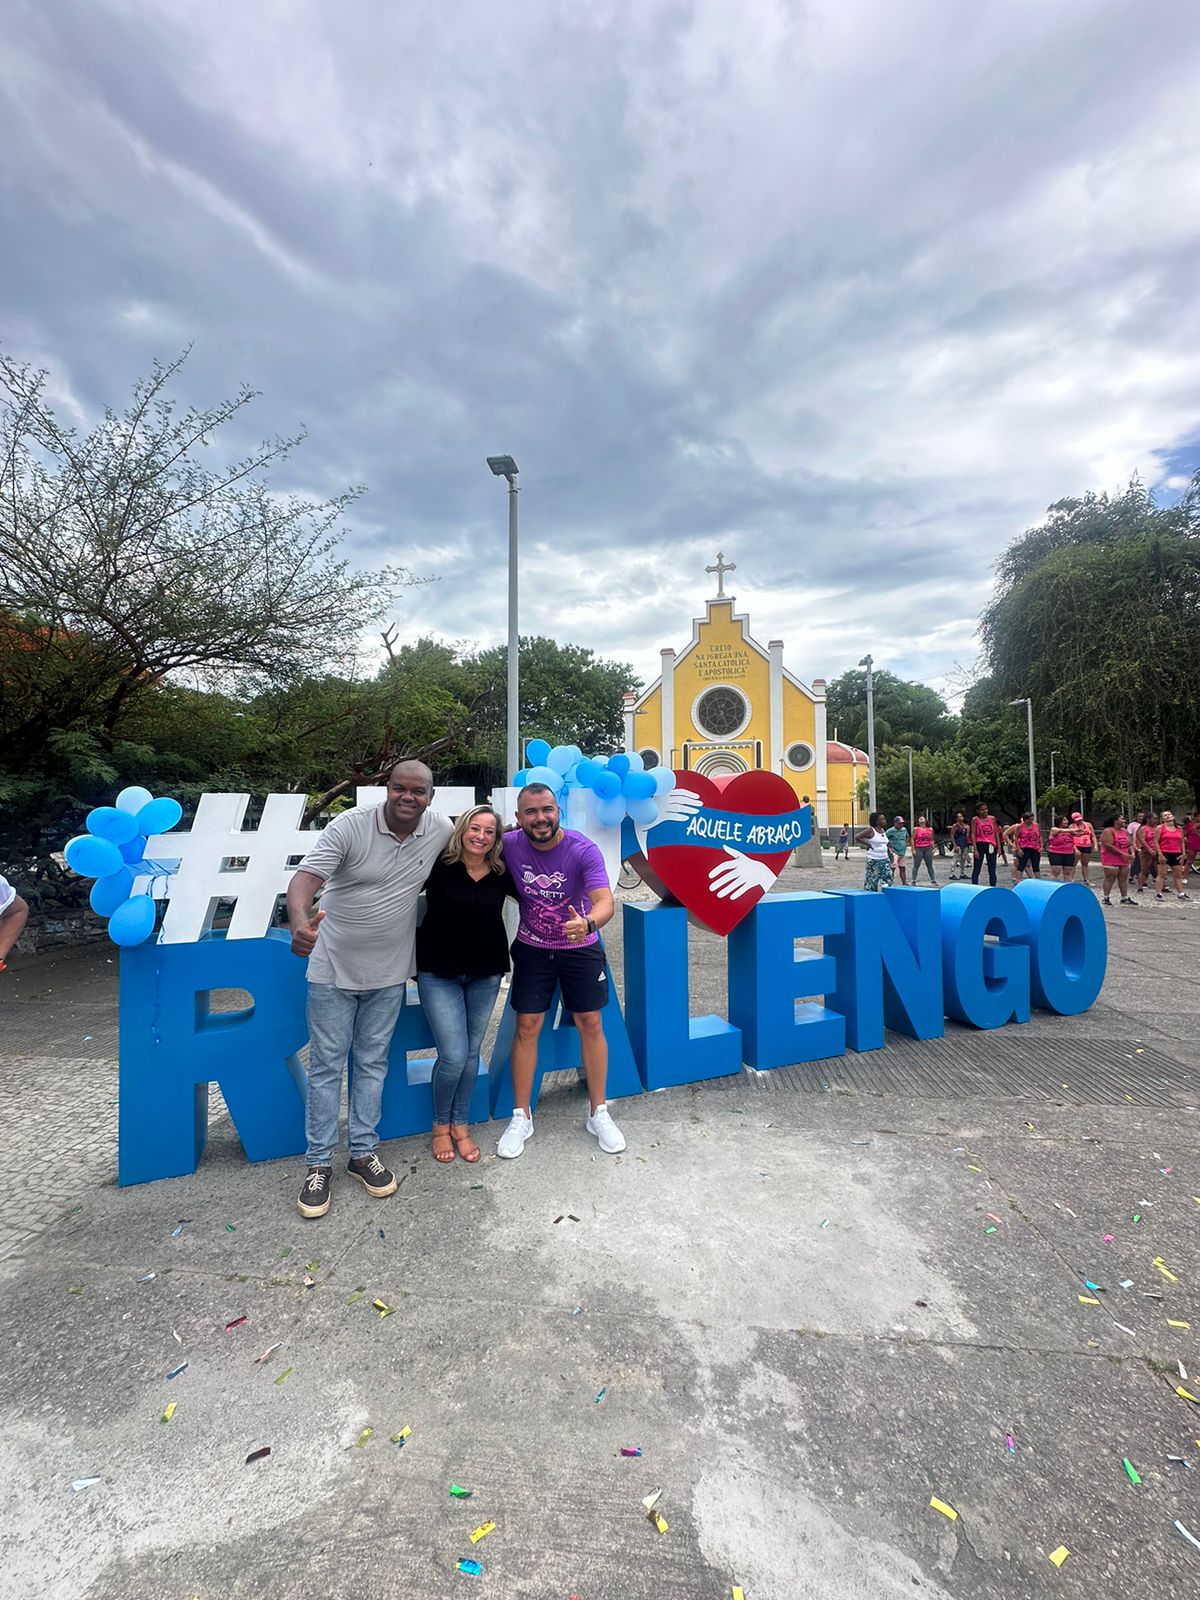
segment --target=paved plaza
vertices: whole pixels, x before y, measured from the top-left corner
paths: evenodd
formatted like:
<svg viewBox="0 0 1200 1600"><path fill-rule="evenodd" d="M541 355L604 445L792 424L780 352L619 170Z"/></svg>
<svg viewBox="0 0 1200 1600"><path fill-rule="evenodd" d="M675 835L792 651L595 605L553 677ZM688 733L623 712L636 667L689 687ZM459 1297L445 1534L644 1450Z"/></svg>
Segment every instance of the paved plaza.
<svg viewBox="0 0 1200 1600"><path fill-rule="evenodd" d="M948 1023L945 1039L730 1079L613 1103L629 1149L607 1159L584 1132L585 1097L568 1074L548 1082L524 1156L484 1162L436 1167L423 1137L384 1148L404 1181L395 1198L374 1202L336 1169L331 1215L307 1224L294 1211L301 1159L249 1166L216 1099L207 1157L195 1176L122 1190L116 1186L116 952L107 944L15 962L0 991L0 1100L8 1191L0 1224L0 1437L7 1491L0 1523L0 1595L42 1600L227 1600L231 1597L486 1596L508 1600L730 1600L888 1600L892 1597L1196 1596L1200 1555L1173 1526L1176 1518L1200 1538L1200 1407L1177 1394L1200 1392L1200 903L1110 910L1110 975L1092 1011L980 1035ZM693 933L693 1010L724 1012L724 945ZM786 870L782 890L860 883L862 870L827 858L824 872ZM664 1534L647 1519L641 1500L660 1488ZM620 974L620 917L607 943ZM482 1562L480 1577L455 1570L459 1557Z"/></svg>

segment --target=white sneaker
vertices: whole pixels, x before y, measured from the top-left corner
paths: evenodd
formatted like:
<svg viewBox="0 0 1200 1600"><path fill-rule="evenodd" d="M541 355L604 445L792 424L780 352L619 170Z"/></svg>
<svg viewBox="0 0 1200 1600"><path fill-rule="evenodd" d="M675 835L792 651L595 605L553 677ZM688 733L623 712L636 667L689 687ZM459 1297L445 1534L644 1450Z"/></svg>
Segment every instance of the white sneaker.
<svg viewBox="0 0 1200 1600"><path fill-rule="evenodd" d="M508 1127L500 1138L497 1148L498 1155L503 1158L515 1158L521 1155L526 1141L533 1135L534 1129L532 1117L527 1113L515 1110Z"/></svg>
<svg viewBox="0 0 1200 1600"><path fill-rule="evenodd" d="M610 1116L606 1103L602 1104L588 1118L586 1122L587 1131L597 1137L601 1151L614 1154L624 1151L626 1147L626 1140Z"/></svg>

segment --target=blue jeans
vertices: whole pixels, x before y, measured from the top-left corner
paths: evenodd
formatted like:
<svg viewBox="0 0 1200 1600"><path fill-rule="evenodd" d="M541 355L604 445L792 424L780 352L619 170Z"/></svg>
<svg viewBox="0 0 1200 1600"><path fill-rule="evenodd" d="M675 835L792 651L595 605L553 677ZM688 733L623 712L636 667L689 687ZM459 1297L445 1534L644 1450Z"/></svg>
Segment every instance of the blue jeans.
<svg viewBox="0 0 1200 1600"><path fill-rule="evenodd" d="M330 1166L337 1138L342 1078L349 1052L353 1049L354 1067L348 1119L349 1150L353 1158L365 1157L375 1149L391 1039L404 998L405 984L364 991L341 990L333 985L308 983L307 1014L309 1037L309 1062L306 1093L307 1166Z"/></svg>
<svg viewBox="0 0 1200 1600"><path fill-rule="evenodd" d="M418 972L417 982L421 1003L434 1036L438 1054L431 1080L434 1125L466 1125L477 1077L480 1050L500 986L500 976L443 978L427 972Z"/></svg>

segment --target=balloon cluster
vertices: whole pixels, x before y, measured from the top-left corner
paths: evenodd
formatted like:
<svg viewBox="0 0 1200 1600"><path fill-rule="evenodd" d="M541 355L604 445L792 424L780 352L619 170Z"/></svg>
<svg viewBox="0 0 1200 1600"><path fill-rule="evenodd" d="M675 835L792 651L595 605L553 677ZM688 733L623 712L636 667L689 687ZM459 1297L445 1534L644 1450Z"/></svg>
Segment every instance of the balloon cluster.
<svg viewBox="0 0 1200 1600"><path fill-rule="evenodd" d="M577 745L551 747L545 739L533 739L525 749L530 766L516 773L512 782L519 788L531 783L544 784L560 797L575 789L590 789L596 796L596 818L602 826L618 826L627 815L640 826L650 826L658 821L658 798L672 791L677 783L673 771L663 767L646 770L641 756L634 752L587 758Z"/></svg>
<svg viewBox="0 0 1200 1600"><path fill-rule="evenodd" d="M92 809L86 820L87 832L70 840L63 849L67 865L78 875L95 879L88 898L92 910L108 919L108 935L119 947L142 944L154 932L156 909L149 893L133 894L135 877L162 870L144 859L146 837L172 830L183 816L180 802L170 797L154 798L144 787L130 786L120 792L114 805Z"/></svg>

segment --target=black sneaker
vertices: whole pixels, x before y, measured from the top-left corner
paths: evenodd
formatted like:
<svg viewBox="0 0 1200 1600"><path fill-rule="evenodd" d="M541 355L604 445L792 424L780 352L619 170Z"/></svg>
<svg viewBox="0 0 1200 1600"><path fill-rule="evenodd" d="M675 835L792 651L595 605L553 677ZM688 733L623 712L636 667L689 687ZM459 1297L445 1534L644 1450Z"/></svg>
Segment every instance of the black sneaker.
<svg viewBox="0 0 1200 1600"><path fill-rule="evenodd" d="M308 1169L307 1177L301 1189L297 1203L300 1214L309 1219L322 1217L329 1211L331 1203L331 1187L332 1167L323 1166Z"/></svg>
<svg viewBox="0 0 1200 1600"><path fill-rule="evenodd" d="M1125 906L1129 906L1136 909L1138 908L1136 901L1131 898L1127 897L1121 900L1121 905Z"/></svg>
<svg viewBox="0 0 1200 1600"><path fill-rule="evenodd" d="M363 1183L369 1194L379 1198L390 1196L396 1191L398 1184L395 1174L382 1163L374 1151L367 1156L349 1159L347 1169L348 1173Z"/></svg>

